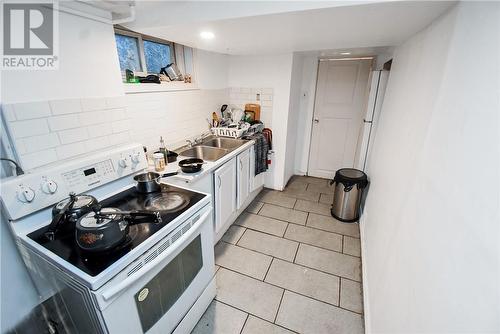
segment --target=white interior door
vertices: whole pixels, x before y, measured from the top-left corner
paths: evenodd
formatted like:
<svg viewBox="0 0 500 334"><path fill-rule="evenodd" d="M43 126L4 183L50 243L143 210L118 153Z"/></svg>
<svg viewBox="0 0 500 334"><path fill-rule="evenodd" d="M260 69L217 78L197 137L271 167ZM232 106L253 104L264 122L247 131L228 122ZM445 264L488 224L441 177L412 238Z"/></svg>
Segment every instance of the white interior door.
<svg viewBox="0 0 500 334"><path fill-rule="evenodd" d="M345 167L353 167L360 129L367 101L368 87L372 59L353 59L351 60L321 60L319 66L315 104L309 160L308 175L326 178L333 178L336 170Z"/></svg>

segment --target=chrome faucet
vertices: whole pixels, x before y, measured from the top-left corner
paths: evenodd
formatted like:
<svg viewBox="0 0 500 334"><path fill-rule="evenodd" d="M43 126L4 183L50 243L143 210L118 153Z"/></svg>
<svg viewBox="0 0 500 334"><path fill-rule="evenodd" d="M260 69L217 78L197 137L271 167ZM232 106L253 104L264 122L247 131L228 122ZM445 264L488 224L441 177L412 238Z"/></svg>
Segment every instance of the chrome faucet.
<svg viewBox="0 0 500 334"><path fill-rule="evenodd" d="M193 139L192 140L188 139L186 141L188 145L188 147L192 147L194 145L201 144L205 138L206 138L213 134L210 132L206 132L197 137L196 137Z"/></svg>

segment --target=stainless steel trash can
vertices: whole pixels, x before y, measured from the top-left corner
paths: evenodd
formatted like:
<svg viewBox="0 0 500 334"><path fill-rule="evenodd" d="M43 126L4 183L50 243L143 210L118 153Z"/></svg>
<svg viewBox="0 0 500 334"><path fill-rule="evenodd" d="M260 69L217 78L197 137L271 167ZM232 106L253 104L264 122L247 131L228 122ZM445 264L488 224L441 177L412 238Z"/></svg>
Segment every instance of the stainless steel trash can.
<svg viewBox="0 0 500 334"><path fill-rule="evenodd" d="M337 170L334 179L329 183L334 185L334 194L332 207L331 209L331 213L333 217L343 222L356 222L359 218L361 196L368 183L367 175L363 172L359 170L351 168L345 168Z"/></svg>

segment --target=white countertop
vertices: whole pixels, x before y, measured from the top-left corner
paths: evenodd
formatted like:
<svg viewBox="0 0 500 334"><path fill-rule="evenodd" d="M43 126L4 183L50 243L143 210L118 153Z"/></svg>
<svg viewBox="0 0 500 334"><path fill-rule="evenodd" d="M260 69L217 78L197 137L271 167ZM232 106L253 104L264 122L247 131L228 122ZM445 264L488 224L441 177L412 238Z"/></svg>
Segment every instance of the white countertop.
<svg viewBox="0 0 500 334"><path fill-rule="evenodd" d="M249 141L221 158L215 161L205 161L205 163L200 171L195 173L183 173L177 163L182 160L192 158L179 155L175 162L168 163L164 171L159 173L165 173L178 172L178 174L169 178L183 181L187 183L193 183L200 179L202 176L206 175L216 169L242 152L249 148L254 144L254 140L247 140ZM155 171L154 166L149 166L148 171Z"/></svg>

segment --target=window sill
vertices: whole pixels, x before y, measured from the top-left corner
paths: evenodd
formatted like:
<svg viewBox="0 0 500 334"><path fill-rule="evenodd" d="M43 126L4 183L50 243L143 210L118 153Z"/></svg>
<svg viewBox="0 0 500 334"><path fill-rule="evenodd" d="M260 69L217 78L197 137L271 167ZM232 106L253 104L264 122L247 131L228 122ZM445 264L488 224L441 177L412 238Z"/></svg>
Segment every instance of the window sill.
<svg viewBox="0 0 500 334"><path fill-rule="evenodd" d="M192 90L199 90L198 86L194 83L174 82L163 82L159 84L151 83L123 83L125 94L146 93L155 92L183 91Z"/></svg>

